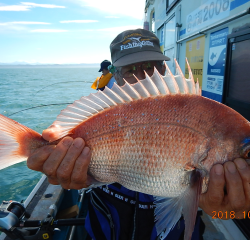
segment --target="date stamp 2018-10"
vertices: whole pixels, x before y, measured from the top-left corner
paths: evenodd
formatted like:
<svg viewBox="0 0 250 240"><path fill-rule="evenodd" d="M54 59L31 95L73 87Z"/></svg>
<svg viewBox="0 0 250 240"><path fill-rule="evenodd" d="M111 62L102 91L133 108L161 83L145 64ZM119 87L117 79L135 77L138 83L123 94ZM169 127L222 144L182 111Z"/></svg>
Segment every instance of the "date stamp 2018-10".
<svg viewBox="0 0 250 240"><path fill-rule="evenodd" d="M212 214L213 214L212 218L215 219L217 218L222 219L248 219L246 218L250 219L250 211L244 211L242 212L242 216L237 215L237 217L235 211L213 211Z"/></svg>

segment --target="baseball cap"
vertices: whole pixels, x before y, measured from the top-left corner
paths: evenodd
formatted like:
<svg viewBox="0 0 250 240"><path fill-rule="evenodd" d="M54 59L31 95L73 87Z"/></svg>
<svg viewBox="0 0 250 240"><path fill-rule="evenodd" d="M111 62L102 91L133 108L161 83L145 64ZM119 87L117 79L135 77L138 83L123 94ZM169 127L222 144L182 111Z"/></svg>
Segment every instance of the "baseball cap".
<svg viewBox="0 0 250 240"><path fill-rule="evenodd" d="M112 62L115 67L125 66L131 64L144 61L170 60L171 59L163 54L160 48L159 40L156 35L149 31L144 29L136 29L134 30L127 30L121 33L111 42L110 46L111 56Z"/></svg>
<svg viewBox="0 0 250 240"><path fill-rule="evenodd" d="M99 71L100 73L103 69L107 69L110 64L111 66L111 62L107 60L104 60L100 65L100 66L101 67Z"/></svg>

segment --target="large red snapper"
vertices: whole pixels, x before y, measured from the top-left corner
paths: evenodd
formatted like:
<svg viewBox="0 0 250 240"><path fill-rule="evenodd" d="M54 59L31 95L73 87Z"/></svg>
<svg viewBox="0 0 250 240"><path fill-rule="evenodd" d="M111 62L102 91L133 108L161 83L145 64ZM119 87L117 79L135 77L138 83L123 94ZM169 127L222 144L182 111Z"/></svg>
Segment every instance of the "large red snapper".
<svg viewBox="0 0 250 240"><path fill-rule="evenodd" d="M250 123L238 113L227 106L201 96L199 88L194 82L190 70L190 79L185 79L177 63L177 75L173 76L169 69L166 76L161 76L156 70L151 78L147 76L145 80L140 81L133 85L127 83L122 87L115 85L111 90L107 88L73 103L61 112L54 124L58 126L58 130L53 137L55 141L67 135L83 138L92 151L92 158L89 166L88 173L94 180L93 184L118 182L129 189L155 195L155 207L156 226L158 235L163 232L168 233L183 213L185 221L185 240L190 239L193 231L200 193L205 191L210 169L216 163L223 163L239 157L247 158L250 147ZM0 115L0 153L1 169L26 159L35 149L48 144L55 144L55 142L47 142L36 132L8 118Z"/></svg>

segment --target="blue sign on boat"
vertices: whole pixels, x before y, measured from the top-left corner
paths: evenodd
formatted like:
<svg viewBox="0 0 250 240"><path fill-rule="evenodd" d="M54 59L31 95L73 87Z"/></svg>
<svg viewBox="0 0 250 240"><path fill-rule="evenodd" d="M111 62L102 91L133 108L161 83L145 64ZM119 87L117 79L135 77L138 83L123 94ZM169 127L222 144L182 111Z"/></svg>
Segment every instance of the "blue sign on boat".
<svg viewBox="0 0 250 240"><path fill-rule="evenodd" d="M220 102L222 101L222 96L224 77L225 66L226 48L227 42L228 28L225 28L210 34L210 36L209 55L207 73L207 77L204 82L203 80L202 91L202 95L211 98Z"/></svg>
<svg viewBox="0 0 250 240"><path fill-rule="evenodd" d="M228 31L228 27L219 31L215 32L210 35L210 45L209 54L208 67L207 74L209 75L213 75L224 76L225 63L226 49Z"/></svg>

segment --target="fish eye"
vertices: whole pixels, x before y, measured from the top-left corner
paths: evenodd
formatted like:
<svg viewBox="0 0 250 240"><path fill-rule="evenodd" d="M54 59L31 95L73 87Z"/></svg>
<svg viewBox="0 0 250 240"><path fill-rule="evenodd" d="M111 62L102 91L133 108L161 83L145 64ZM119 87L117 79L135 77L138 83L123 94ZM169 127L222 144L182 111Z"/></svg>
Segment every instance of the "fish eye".
<svg viewBox="0 0 250 240"><path fill-rule="evenodd" d="M246 151L242 157L245 159L250 159L250 150Z"/></svg>
<svg viewBox="0 0 250 240"><path fill-rule="evenodd" d="M241 157L243 157L245 159L250 159L250 144L248 143L244 145L241 149L241 155L240 153Z"/></svg>

